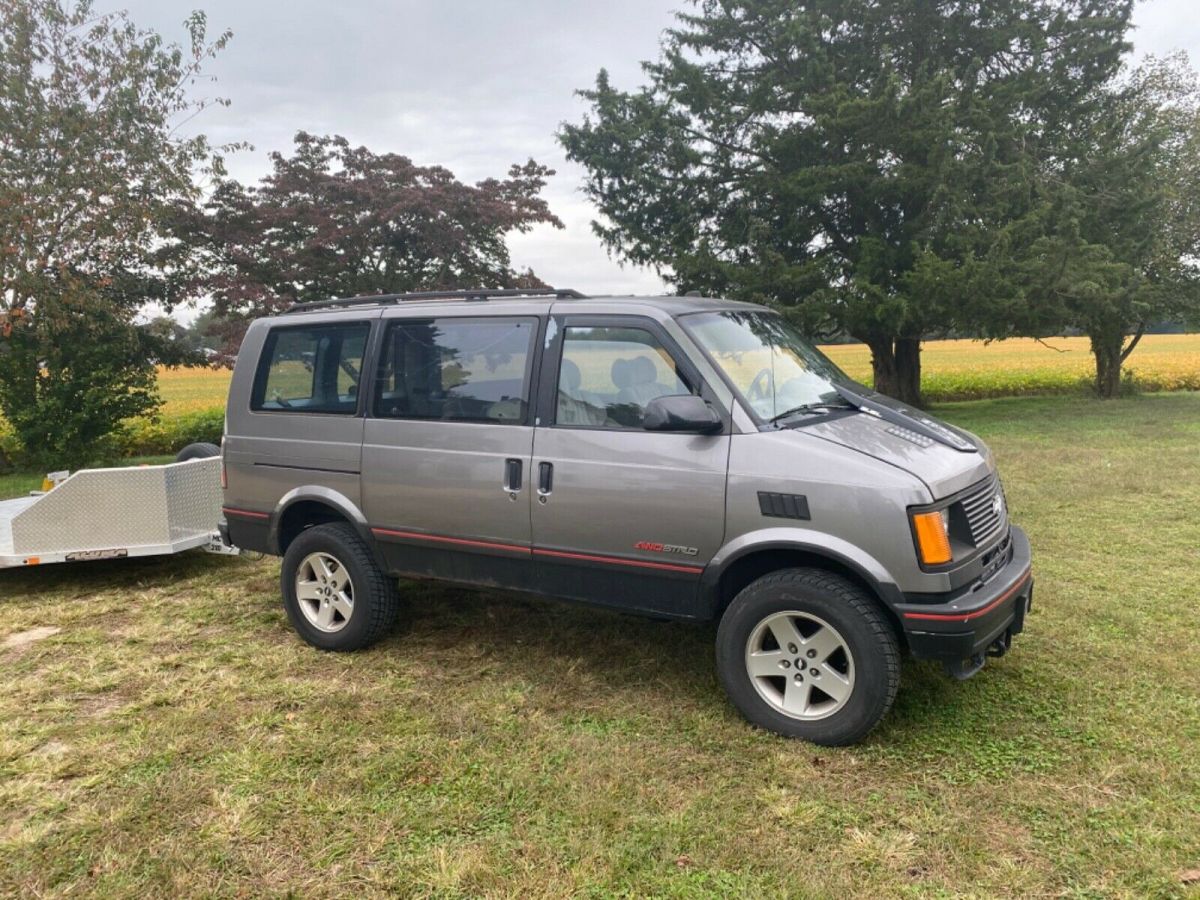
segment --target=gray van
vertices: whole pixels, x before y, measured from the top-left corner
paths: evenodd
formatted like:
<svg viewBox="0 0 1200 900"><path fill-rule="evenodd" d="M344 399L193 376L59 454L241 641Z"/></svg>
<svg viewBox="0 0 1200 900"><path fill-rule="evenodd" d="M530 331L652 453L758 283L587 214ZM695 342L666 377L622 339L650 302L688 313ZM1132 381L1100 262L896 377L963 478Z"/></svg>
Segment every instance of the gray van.
<svg viewBox="0 0 1200 900"><path fill-rule="evenodd" d="M304 304L250 325L232 377L223 447L223 534L239 547L281 556L284 609L302 638L322 650L354 650L382 639L398 617L397 575L512 589L682 620L717 620L716 668L730 699L748 720L768 730L824 744L847 744L862 738L887 712L899 687L901 650L943 662L949 674L963 679L1008 649L1032 602L1031 552L1025 533L1010 523L993 456L978 438L897 403L850 380L777 313L756 305L691 297L595 297L547 289L385 295Z"/></svg>

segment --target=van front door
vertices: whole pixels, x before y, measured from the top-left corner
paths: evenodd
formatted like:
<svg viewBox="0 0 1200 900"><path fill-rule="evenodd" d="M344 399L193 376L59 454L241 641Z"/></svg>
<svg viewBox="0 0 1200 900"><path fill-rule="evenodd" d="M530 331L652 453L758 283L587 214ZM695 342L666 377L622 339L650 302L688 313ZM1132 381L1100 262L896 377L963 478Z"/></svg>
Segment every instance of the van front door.
<svg viewBox="0 0 1200 900"><path fill-rule="evenodd" d="M377 377L373 385L372 416L366 420L362 457L362 506L392 572L525 589L531 586L530 466L533 436L530 402L538 318L532 316L488 317L447 316L423 319L409 317L386 319Z"/></svg>
<svg viewBox="0 0 1200 900"><path fill-rule="evenodd" d="M535 430L532 479L536 497L532 511L535 570L538 588L545 593L633 609L687 616L694 608L700 576L721 545L724 532L725 484L730 444L729 428L715 435L646 432L641 425L646 403L660 395L702 393L700 378L665 331L650 318L620 316L566 316L553 319L542 372L538 426Z"/></svg>

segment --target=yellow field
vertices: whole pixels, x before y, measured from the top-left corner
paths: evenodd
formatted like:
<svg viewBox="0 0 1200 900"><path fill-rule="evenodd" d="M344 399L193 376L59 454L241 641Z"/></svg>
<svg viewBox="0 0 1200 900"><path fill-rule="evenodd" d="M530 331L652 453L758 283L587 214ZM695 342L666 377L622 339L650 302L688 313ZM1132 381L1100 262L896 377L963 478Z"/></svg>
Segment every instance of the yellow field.
<svg viewBox="0 0 1200 900"><path fill-rule="evenodd" d="M985 345L981 340L929 341L923 347L923 388L931 401L1074 391L1093 376L1093 361L1086 338L1050 338L1044 346L1031 339L1013 339ZM1125 365L1144 390L1200 390L1200 334L1182 335L1147 335ZM231 376L228 370L178 369L160 371L159 383L167 415L204 410L223 405ZM821 348L853 378L870 382L870 353L864 345L840 345Z"/></svg>
<svg viewBox="0 0 1200 900"><path fill-rule="evenodd" d="M1019 338L987 344L975 340L931 341L922 345L923 390L931 401L1073 391L1094 377L1094 363L1087 338L1048 338L1044 344L1031 339ZM1141 389L1149 391L1200 390L1200 334L1179 335L1145 335L1125 365ZM871 374L869 350L863 345L840 345L821 348L852 377L869 382Z"/></svg>

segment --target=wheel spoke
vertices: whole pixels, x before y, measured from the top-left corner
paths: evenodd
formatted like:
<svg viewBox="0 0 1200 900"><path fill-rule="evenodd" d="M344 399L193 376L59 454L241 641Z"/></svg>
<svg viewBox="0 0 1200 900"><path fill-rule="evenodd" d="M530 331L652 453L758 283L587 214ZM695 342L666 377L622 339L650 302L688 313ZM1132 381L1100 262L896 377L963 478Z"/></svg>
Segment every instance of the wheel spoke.
<svg viewBox="0 0 1200 900"><path fill-rule="evenodd" d="M321 587L317 582L307 581L297 582L296 589L297 598L302 601L319 602L321 598Z"/></svg>
<svg viewBox="0 0 1200 900"><path fill-rule="evenodd" d="M812 658L817 662L824 662L828 657L841 648L842 644L839 638L827 627L821 627L802 643L805 653L809 650L816 650L816 656Z"/></svg>
<svg viewBox="0 0 1200 900"><path fill-rule="evenodd" d="M803 642L800 634L789 616L777 616L770 621L768 626L776 641L786 653L790 645L800 646Z"/></svg>
<svg viewBox="0 0 1200 900"><path fill-rule="evenodd" d="M333 603L322 603L317 614L317 624L324 629L332 626L335 609Z"/></svg>
<svg viewBox="0 0 1200 900"><path fill-rule="evenodd" d="M802 683L797 683L794 677L788 677L786 685L783 702L784 710L791 715L802 716L808 711L811 690L812 686L807 679Z"/></svg>
<svg viewBox="0 0 1200 900"><path fill-rule="evenodd" d="M344 566L340 566L330 574L330 585L337 591L344 592L350 583L349 575L347 570Z"/></svg>
<svg viewBox="0 0 1200 900"><path fill-rule="evenodd" d="M312 563L314 574L318 580L328 580L332 578L333 574L330 569L326 558L322 555L318 555L313 558Z"/></svg>
<svg viewBox="0 0 1200 900"><path fill-rule="evenodd" d="M790 670L786 670L780 666L780 662L787 657L781 649L772 651L757 651L749 655L747 662L747 671L753 677L776 677L790 674Z"/></svg>
<svg viewBox="0 0 1200 900"><path fill-rule="evenodd" d="M841 702L847 698L851 690L851 685L848 679L841 673L837 671L827 664L823 664L820 668L822 675L815 685L835 701Z"/></svg>
<svg viewBox="0 0 1200 900"><path fill-rule="evenodd" d="M343 620L347 620L350 618L353 608L351 600L344 593L335 595L330 605L331 609L335 610L342 615Z"/></svg>

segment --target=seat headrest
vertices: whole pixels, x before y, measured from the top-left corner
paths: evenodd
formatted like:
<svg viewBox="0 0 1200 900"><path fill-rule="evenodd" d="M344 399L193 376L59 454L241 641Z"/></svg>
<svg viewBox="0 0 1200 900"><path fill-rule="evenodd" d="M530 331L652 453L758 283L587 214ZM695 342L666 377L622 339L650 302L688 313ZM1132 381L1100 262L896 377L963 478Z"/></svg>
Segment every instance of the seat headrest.
<svg viewBox="0 0 1200 900"><path fill-rule="evenodd" d="M573 391L577 391L581 385L581 372L577 365L573 361L564 358L561 363L560 378L560 390Z"/></svg>
<svg viewBox="0 0 1200 900"><path fill-rule="evenodd" d="M648 357L640 356L632 359L632 380L635 385L651 384L655 382L657 377L657 371L652 361Z"/></svg>

